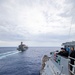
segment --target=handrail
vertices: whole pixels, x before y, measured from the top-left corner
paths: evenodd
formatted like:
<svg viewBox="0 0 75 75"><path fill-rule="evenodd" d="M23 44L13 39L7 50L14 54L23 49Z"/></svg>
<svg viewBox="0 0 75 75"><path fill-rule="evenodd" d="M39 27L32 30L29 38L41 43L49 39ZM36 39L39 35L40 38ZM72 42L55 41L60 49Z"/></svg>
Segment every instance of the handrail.
<svg viewBox="0 0 75 75"><path fill-rule="evenodd" d="M73 58L69 56L68 58L71 59L73 59L75 62L75 58Z"/></svg>
<svg viewBox="0 0 75 75"><path fill-rule="evenodd" d="M73 74L74 75L75 75L75 71L74 73L75 69L75 64L71 64L69 61L69 65L73 67L71 71L69 67L69 72ZM68 58L75 61L75 58L69 56Z"/></svg>
<svg viewBox="0 0 75 75"><path fill-rule="evenodd" d="M70 69L69 72L73 74L74 75L75 75Z"/></svg>
<svg viewBox="0 0 75 75"><path fill-rule="evenodd" d="M75 66L69 63L69 65L71 65L73 67L75 67Z"/></svg>

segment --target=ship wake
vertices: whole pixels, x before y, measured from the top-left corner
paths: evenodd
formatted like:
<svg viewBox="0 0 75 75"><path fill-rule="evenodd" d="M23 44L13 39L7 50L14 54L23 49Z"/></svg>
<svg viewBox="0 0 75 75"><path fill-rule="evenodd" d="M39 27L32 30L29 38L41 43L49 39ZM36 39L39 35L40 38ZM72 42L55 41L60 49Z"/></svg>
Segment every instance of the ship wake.
<svg viewBox="0 0 75 75"><path fill-rule="evenodd" d="M0 59L6 58L8 56L13 55L19 53L18 51L9 51L11 52L1 53L0 55Z"/></svg>

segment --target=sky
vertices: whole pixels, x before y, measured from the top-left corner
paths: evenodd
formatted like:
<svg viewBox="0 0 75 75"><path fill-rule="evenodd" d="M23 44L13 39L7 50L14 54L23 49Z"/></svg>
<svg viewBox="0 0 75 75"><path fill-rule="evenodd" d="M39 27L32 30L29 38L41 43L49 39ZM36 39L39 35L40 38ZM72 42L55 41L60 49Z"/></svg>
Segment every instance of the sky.
<svg viewBox="0 0 75 75"><path fill-rule="evenodd" d="M26 45L35 47L36 46L50 47L53 46L51 47L57 46L61 46L62 43L69 41L75 41L75 0L60 0L62 1L58 0L0 0L0 47L9 46L18 46L22 40Z"/></svg>

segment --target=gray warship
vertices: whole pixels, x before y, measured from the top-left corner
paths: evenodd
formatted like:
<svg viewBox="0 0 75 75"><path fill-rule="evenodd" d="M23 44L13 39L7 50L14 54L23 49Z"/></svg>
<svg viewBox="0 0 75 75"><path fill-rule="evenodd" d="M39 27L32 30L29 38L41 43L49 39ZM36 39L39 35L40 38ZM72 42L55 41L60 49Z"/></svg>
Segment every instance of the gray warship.
<svg viewBox="0 0 75 75"><path fill-rule="evenodd" d="M22 43L24 42L21 42L21 43L18 47L17 50L20 51L26 51L28 48L29 47Z"/></svg>
<svg viewBox="0 0 75 75"><path fill-rule="evenodd" d="M42 60L42 66L40 71L40 75L75 75L75 58L71 57L70 56L66 57L59 55L58 56L56 51L52 51L54 52L50 52L50 56L44 55L43 59ZM70 42L63 43L61 44L65 47L64 48L69 46L70 48L73 47L74 47L74 51L75 49L75 41ZM71 59L74 63L74 64L71 63ZM70 67L71 65L72 69Z"/></svg>

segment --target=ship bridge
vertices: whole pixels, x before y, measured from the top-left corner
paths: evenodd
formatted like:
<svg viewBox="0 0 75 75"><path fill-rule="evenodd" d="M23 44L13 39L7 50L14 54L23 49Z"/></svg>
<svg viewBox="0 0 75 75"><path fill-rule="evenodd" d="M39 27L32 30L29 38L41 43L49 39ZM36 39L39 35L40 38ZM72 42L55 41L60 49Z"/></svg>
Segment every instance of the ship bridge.
<svg viewBox="0 0 75 75"><path fill-rule="evenodd" d="M65 47L69 47L67 46L71 47L74 47L74 51L75 49L75 41L71 41L73 42L66 42L61 44Z"/></svg>

